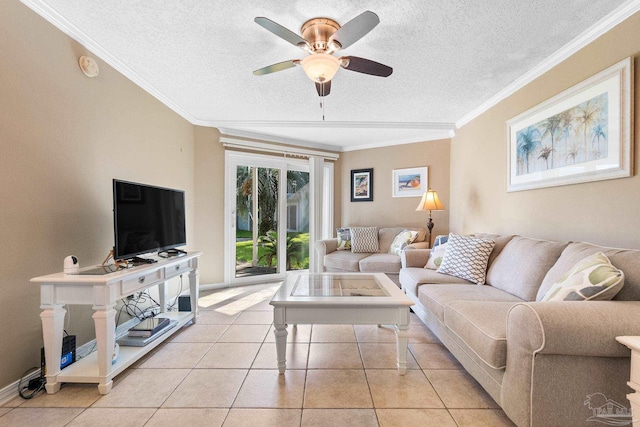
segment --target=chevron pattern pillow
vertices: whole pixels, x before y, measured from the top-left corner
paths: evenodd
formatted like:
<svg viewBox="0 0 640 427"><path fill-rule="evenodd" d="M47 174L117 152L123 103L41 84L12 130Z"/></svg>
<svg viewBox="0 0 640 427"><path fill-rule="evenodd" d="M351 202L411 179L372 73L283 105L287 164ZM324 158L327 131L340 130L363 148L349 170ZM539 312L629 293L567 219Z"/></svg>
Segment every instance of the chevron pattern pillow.
<svg viewBox="0 0 640 427"><path fill-rule="evenodd" d="M447 248L439 268L438 267L437 272L459 277L477 284L483 285L485 283L486 271L489 258L495 244L494 240L483 239L467 236L461 236L450 233L447 244Z"/></svg>
<svg viewBox="0 0 640 427"><path fill-rule="evenodd" d="M378 227L351 227L351 249L353 253L377 253L379 249L378 234Z"/></svg>

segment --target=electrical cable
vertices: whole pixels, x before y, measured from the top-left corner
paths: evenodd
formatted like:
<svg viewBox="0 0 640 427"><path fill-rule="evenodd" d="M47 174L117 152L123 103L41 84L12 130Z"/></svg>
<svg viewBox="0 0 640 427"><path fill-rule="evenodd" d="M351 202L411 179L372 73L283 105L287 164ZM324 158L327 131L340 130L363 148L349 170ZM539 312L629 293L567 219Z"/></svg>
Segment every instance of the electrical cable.
<svg viewBox="0 0 640 427"><path fill-rule="evenodd" d="M45 389L46 379L43 377L38 378L37 388L36 388L29 394L25 394L25 390L29 390L29 384L25 387L22 386L22 382L25 376L27 376L32 370L36 370L41 369L37 367L33 367L26 370L20 378L18 386L19 395L24 399L30 399L34 397L38 394Z"/></svg>
<svg viewBox="0 0 640 427"><path fill-rule="evenodd" d="M178 301L180 295L181 295L183 288L183 277L184 276L180 275L180 287L178 292L174 300L174 302L167 307L168 311L173 311L173 310L175 306Z"/></svg>

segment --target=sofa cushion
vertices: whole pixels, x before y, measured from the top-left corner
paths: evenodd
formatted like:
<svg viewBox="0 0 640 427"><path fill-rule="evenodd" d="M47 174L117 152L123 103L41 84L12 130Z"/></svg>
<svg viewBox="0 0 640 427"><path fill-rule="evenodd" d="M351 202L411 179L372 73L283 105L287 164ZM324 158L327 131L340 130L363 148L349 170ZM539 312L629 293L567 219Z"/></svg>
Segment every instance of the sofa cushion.
<svg viewBox="0 0 640 427"><path fill-rule="evenodd" d="M447 248L441 263L437 271L442 273L456 276L480 285L484 284L488 260L495 243L493 240L488 240L467 236L461 236L451 233L447 243Z"/></svg>
<svg viewBox="0 0 640 427"><path fill-rule="evenodd" d="M378 232L377 227L351 227L351 249L353 253L375 253L379 251Z"/></svg>
<svg viewBox="0 0 640 427"><path fill-rule="evenodd" d="M359 262L364 258L370 255L366 253L353 253L349 251L336 251L324 256L324 266L327 271L342 271L359 272Z"/></svg>
<svg viewBox="0 0 640 427"><path fill-rule="evenodd" d="M569 244L557 261L549 270L544 279L537 295L537 300L540 301L552 285L574 265L583 258L598 252L603 252L614 266L624 272L625 278L624 286L613 300L634 301L640 300L640 251L615 248L604 247L582 242L578 242Z"/></svg>
<svg viewBox="0 0 640 427"><path fill-rule="evenodd" d="M460 284L450 285L427 285L419 286L418 293L419 301L441 321L444 323L444 311L446 306L453 301L481 301L516 302L523 302L523 300L511 294L490 286L479 286L471 284L467 285Z"/></svg>
<svg viewBox="0 0 640 427"><path fill-rule="evenodd" d="M404 268L400 270L400 280L404 289L409 293L417 296L417 289L420 285L427 284L471 284L473 283L457 277L439 273L434 270L414 267L415 268Z"/></svg>
<svg viewBox="0 0 640 427"><path fill-rule="evenodd" d="M452 301L445 307L444 322L451 332L457 336L467 347L488 365L496 369L503 369L506 365L506 358L507 346L506 335L507 315L512 306L519 303L517 302L473 301Z"/></svg>
<svg viewBox="0 0 640 427"><path fill-rule="evenodd" d="M510 293L527 301L533 301L546 274L556 261L568 243L564 243L533 239L520 236L515 236L509 241L490 267L487 274L487 284Z"/></svg>
<svg viewBox="0 0 640 427"><path fill-rule="evenodd" d="M488 267L490 267L494 261L504 248L515 235L503 235L487 233L474 233L475 237L492 240L496 243L490 255L488 263Z"/></svg>
<svg viewBox="0 0 640 427"><path fill-rule="evenodd" d="M552 286L542 299L542 301L566 301L611 300L620 290L624 284L624 273L612 265L608 259L601 251L580 261L574 266Z"/></svg>
<svg viewBox="0 0 640 427"><path fill-rule="evenodd" d="M371 272L394 273L399 273L401 266L400 256L386 253L373 253L359 261L359 268L361 272Z"/></svg>

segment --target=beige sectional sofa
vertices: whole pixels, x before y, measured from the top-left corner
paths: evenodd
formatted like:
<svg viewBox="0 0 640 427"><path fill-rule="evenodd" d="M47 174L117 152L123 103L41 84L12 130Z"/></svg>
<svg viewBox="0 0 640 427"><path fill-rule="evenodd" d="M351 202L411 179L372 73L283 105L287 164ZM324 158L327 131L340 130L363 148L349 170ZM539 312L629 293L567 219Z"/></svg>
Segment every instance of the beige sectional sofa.
<svg viewBox="0 0 640 427"><path fill-rule="evenodd" d="M520 236L476 234L476 237L492 238L496 243L489 261L485 285L478 285L424 268L431 250L421 249L402 252L401 287L416 302L412 309L503 409L509 418L519 426L562 426L601 425L593 420L586 421L595 414L589 398L595 393L601 393L612 402L631 407L625 395L632 390L625 384L629 380L630 350L615 341L615 336L640 335L640 251L601 247L587 243L543 241ZM539 302L549 288L577 262L599 251L603 252L613 265L624 272L624 286L612 301L579 301Z"/></svg>
<svg viewBox="0 0 640 427"><path fill-rule="evenodd" d="M378 228L378 241L379 249L377 253L355 253L348 250L338 250L338 239L331 239L316 241L315 248L318 263L322 271L335 272L367 272L386 273L395 283L399 284L398 277L401 266L400 256L388 253L390 247L397 234L406 229L418 231L418 235L414 242L404 249L420 249L429 247L429 243L425 241L427 230L423 228L401 227Z"/></svg>

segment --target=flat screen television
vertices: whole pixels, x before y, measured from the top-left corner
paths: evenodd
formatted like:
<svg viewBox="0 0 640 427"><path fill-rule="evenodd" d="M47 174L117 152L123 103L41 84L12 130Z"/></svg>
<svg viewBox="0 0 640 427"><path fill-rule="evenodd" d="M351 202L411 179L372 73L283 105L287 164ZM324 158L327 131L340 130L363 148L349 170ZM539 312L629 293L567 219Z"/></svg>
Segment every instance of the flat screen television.
<svg viewBox="0 0 640 427"><path fill-rule="evenodd" d="M184 191L113 179L114 233L115 240L114 251L114 260L129 259L141 254L167 251L186 244L185 211L185 202Z"/></svg>

